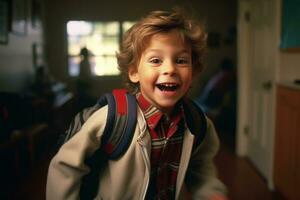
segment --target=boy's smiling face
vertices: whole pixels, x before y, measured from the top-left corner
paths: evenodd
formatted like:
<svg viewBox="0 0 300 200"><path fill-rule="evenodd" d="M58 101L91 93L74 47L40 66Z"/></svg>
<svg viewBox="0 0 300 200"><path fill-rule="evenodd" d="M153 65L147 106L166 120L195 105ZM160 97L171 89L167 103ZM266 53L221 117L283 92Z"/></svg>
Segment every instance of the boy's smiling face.
<svg viewBox="0 0 300 200"><path fill-rule="evenodd" d="M175 30L165 33L156 34L149 38L148 43L141 55L141 57L137 67L131 67L129 70L129 79L135 83L139 83L142 95L152 104L164 112L170 113L177 102L180 99L188 92L192 79L192 63L191 48L189 44L185 43L177 31Z"/></svg>

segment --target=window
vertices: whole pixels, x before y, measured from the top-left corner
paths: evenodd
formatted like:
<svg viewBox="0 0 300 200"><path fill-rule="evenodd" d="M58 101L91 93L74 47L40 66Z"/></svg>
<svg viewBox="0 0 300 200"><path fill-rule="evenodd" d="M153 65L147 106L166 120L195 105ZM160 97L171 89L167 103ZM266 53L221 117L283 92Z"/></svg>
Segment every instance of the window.
<svg viewBox="0 0 300 200"><path fill-rule="evenodd" d="M115 55L119 48L119 42L122 36L121 34L128 30L134 23L129 21L121 22L116 21L104 22L73 21L69 21L67 24L68 48L68 69L69 75L75 77L79 75L80 71L79 67L81 59L80 53L81 49L85 47L89 50L90 54L89 61L91 68L92 75L97 76L105 76L118 75L119 71L117 67L117 61Z"/></svg>

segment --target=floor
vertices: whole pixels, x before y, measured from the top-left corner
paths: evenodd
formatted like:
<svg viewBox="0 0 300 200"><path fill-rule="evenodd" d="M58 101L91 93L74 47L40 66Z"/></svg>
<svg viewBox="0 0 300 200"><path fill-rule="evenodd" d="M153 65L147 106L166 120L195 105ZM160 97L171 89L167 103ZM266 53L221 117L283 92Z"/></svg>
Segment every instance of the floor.
<svg viewBox="0 0 300 200"><path fill-rule="evenodd" d="M285 199L279 194L275 192L270 192L267 188L266 184L262 177L259 176L254 168L247 159L243 158L239 158L234 155L231 150L222 144L220 150L216 158L216 164L219 171L219 175L221 180L227 185L229 193L229 200L281 200ZM45 199L45 187L46 181L47 167L49 163L49 159L45 158L38 163L34 168L32 173L21 183L19 188L17 189L13 198L10 199L14 200L20 199L25 200L41 200Z"/></svg>
<svg viewBox="0 0 300 200"><path fill-rule="evenodd" d="M267 187L265 180L259 175L254 167L247 158L241 158L232 153L232 149L228 148L226 145L222 144L219 152L216 158L216 165L218 169L220 179L221 179L228 189L229 197L230 200L284 200L283 196L277 192L270 192Z"/></svg>

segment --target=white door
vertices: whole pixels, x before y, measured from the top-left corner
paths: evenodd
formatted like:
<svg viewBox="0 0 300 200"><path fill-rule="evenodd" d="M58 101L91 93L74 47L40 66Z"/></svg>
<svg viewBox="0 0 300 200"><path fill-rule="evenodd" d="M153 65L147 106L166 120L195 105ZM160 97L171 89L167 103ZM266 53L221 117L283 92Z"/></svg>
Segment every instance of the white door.
<svg viewBox="0 0 300 200"><path fill-rule="evenodd" d="M249 35L249 56L248 65L250 74L249 95L249 128L248 151L248 156L258 170L266 179L271 189L272 185L273 142L274 134L273 124L274 122L274 103L275 95L274 96L275 87L274 89L276 61L278 48L276 38L277 27L276 18L277 5L275 0L251 0L249 4Z"/></svg>

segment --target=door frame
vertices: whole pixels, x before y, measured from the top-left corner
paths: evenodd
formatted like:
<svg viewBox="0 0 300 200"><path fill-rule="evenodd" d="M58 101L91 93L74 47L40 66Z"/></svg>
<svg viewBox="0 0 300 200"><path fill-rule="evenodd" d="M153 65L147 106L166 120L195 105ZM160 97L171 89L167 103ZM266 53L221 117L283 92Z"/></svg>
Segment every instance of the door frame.
<svg viewBox="0 0 300 200"><path fill-rule="evenodd" d="M247 157L249 154L249 134L251 127L249 127L250 122L251 118L250 111L254 109L251 106L250 98L251 80L251 68L249 64L250 54L251 52L249 44L250 34L249 24L250 16L250 0L238 0L238 17L237 21L238 33L237 55L238 71L238 102L237 121L237 125L236 152L238 156ZM279 51L280 32L281 0L274 0L275 6L275 15L276 19L274 19L276 28L275 35L275 43L278 48L275 53L274 60L275 58L274 75L273 80L271 80L272 84L271 96L272 110L273 115L270 118L270 136L271 134L270 142L271 144L268 150L270 158L267 168L269 169L269 173L264 178L266 179L269 189L272 190L274 189L273 175L274 149L275 127L275 114L276 94L275 83L277 82L279 73L278 72L279 67L280 49Z"/></svg>

